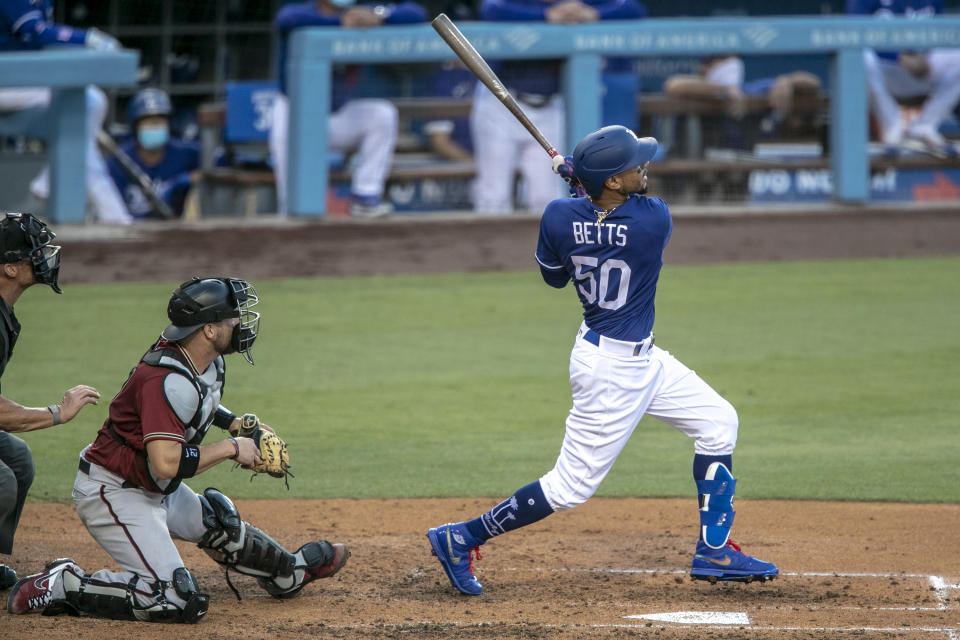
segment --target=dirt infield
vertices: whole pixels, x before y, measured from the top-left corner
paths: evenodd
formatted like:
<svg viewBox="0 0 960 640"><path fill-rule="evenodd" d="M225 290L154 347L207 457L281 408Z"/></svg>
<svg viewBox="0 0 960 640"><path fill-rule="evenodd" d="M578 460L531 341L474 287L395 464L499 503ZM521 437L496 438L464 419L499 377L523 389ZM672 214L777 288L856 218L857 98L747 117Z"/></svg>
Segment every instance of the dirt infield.
<svg viewBox="0 0 960 640"><path fill-rule="evenodd" d="M428 526L467 517L493 506L491 499L282 501L237 501L241 514L292 549L313 537L349 543L353 557L335 577L307 586L299 597L284 602L269 598L248 577L233 578L245 599L237 602L216 565L192 544L179 544L185 561L212 597L210 613L199 625L164 631L182 640L229 638L613 638L655 635L664 638L773 638L878 637L955 639L960 636L960 558L955 535L960 525L960 505L922 505L759 501L739 501L736 529L747 551L778 563L783 575L771 583L743 585L695 582L686 577L696 536L696 505L691 500L598 499L486 544L476 571L487 592L479 597L462 596L452 590L424 535ZM38 570L47 559L69 554L86 570L113 566L67 505L30 503L25 510L17 544L18 569ZM133 633L127 622L0 614L4 638L107 638ZM734 625L667 623L626 616L708 611L741 616ZM145 630L149 637L161 632L154 627Z"/></svg>
<svg viewBox="0 0 960 640"><path fill-rule="evenodd" d="M769 584L706 584L686 577L696 537L696 505L689 500L598 499L487 544L476 570L487 591L479 599L456 595L432 556L424 533L429 526L474 515L494 504L492 499L395 500L237 501L243 516L292 549L311 538L346 542L354 555L337 577L308 586L299 598L282 602L267 597L249 578L234 578L245 599L237 602L216 565L193 545L179 544L186 563L212 598L210 614L197 626L163 629L102 620L0 615L3 638L107 638L138 633L181 640L233 638L610 638L655 636L665 638L936 638L960 640L960 506L807 502L739 501L736 532L746 551L779 564L782 576ZM270 221L239 227L211 221L188 227L146 225L129 229L65 229L63 282L178 281L200 273L224 273L250 278L532 269L537 232L536 218L460 219L438 218L370 223ZM666 263L947 255L960 252L960 210L936 207L925 209L807 211L780 215L678 215ZM37 570L49 559L70 554L86 571L116 566L86 533L69 505L29 503L23 515L13 564L21 574ZM692 625L692 613L713 615Z"/></svg>

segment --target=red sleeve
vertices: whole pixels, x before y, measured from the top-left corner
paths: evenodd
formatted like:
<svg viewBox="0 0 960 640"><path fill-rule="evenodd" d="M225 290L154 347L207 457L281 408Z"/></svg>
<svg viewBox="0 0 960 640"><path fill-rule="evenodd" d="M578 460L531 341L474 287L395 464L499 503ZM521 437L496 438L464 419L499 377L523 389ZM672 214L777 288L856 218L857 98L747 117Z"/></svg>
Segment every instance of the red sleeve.
<svg viewBox="0 0 960 640"><path fill-rule="evenodd" d="M141 389L138 407L143 437L144 447L150 440L170 440L185 443L184 431L185 427L167 401L163 388L163 384L166 376L154 376L145 381Z"/></svg>

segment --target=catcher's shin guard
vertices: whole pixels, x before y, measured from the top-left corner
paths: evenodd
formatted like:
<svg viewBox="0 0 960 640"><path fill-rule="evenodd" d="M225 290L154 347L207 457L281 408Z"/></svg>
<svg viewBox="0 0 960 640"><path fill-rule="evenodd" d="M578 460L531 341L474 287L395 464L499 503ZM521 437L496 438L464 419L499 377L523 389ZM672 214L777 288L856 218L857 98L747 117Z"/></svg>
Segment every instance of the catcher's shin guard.
<svg viewBox="0 0 960 640"><path fill-rule="evenodd" d="M698 493L700 494L700 514L701 538L708 547L715 549L720 549L726 546L734 519L733 501L735 492L736 480L725 465L720 462L712 462L708 468L704 480L697 480Z"/></svg>
<svg viewBox="0 0 960 640"><path fill-rule="evenodd" d="M284 599L293 597L308 583L314 580L330 577L339 571L345 564L351 553L345 544L332 544L326 541L308 543L299 548L294 555L296 562L295 570L292 575L276 577L271 579L263 578L258 578L258 584L275 598Z"/></svg>
<svg viewBox="0 0 960 640"><path fill-rule="evenodd" d="M197 545L218 563L237 572L260 578L271 578L292 576L297 561L293 555L262 531L246 522L242 521L234 505L223 493L209 487L200 498L203 514L203 523L207 531Z"/></svg>
<svg viewBox="0 0 960 640"><path fill-rule="evenodd" d="M167 623L195 623L208 611L209 595L200 593L197 583L189 571L182 567L175 570L170 583L161 582L154 585L153 603L146 606L137 605L135 587L139 579L136 575L128 584L107 582L89 577L77 572L71 565L62 572L64 599L55 601L43 611L44 615L70 614L75 616L86 615L93 617L110 619ZM166 598L165 591L168 586L173 586L178 596L186 602L182 607Z"/></svg>

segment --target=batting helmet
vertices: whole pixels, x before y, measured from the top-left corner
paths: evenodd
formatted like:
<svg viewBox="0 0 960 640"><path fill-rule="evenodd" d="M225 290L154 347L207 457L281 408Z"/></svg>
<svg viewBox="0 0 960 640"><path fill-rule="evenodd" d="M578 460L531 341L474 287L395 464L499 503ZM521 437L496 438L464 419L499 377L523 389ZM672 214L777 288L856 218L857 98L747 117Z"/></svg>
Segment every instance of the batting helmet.
<svg viewBox="0 0 960 640"><path fill-rule="evenodd" d="M60 246L51 244L56 236L45 223L29 213L7 213L0 223L0 264L30 260L36 282L49 285L57 293L63 293L58 284L60 264Z"/></svg>
<svg viewBox="0 0 960 640"><path fill-rule="evenodd" d="M600 129L588 135L578 143L572 154L573 172L590 197L600 196L606 179L621 172L640 166L652 159L658 148L657 139L650 137L638 138L630 129L617 125L612 125Z"/></svg>
<svg viewBox="0 0 960 640"><path fill-rule="evenodd" d="M128 119L131 124L135 124L139 119L150 116L164 116L169 118L172 113L172 107L170 99L167 93L161 89L149 87L141 90L135 94L128 107Z"/></svg>
<svg viewBox="0 0 960 640"><path fill-rule="evenodd" d="M231 345L233 351L240 352L249 363L254 364L250 351L258 334L260 314L250 309L260 301L257 293L250 283L236 278L195 278L183 283L173 292L166 312L171 323L161 334L164 339L174 341L184 339L208 323L217 323L230 318L239 318L240 322L234 329Z"/></svg>

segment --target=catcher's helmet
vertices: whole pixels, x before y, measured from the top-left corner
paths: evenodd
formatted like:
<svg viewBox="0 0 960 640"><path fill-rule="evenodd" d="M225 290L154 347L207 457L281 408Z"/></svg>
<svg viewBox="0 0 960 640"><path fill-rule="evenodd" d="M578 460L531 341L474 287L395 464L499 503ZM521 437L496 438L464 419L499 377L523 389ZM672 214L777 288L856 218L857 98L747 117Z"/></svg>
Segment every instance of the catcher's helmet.
<svg viewBox="0 0 960 640"><path fill-rule="evenodd" d="M170 98L166 92L157 88L149 87L141 90L135 94L128 107L128 118L131 125L135 123L142 118L150 116L164 116L169 118L172 113L172 108Z"/></svg>
<svg viewBox="0 0 960 640"><path fill-rule="evenodd" d="M11 213L6 214L0 222L0 264L30 260L35 279L38 283L47 284L57 293L63 293L58 284L61 246L51 244L56 235L43 222L29 213Z"/></svg>
<svg viewBox="0 0 960 640"><path fill-rule="evenodd" d="M617 125L612 125L600 129L588 135L578 143L572 154L573 172L589 196L595 197L600 195L606 179L621 172L640 166L652 159L658 148L657 139L650 137L638 138L630 129Z"/></svg>
<svg viewBox="0 0 960 640"><path fill-rule="evenodd" d="M253 364L251 349L258 334L260 314L250 309L260 301L257 293L250 283L236 278L195 278L183 283L173 292L168 305L167 314L171 324L163 331L162 336L165 340L176 341L186 338L208 323L217 323L230 318L239 318L240 322L235 326L231 343L232 350L241 353L247 361Z"/></svg>

